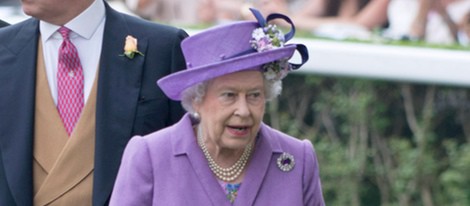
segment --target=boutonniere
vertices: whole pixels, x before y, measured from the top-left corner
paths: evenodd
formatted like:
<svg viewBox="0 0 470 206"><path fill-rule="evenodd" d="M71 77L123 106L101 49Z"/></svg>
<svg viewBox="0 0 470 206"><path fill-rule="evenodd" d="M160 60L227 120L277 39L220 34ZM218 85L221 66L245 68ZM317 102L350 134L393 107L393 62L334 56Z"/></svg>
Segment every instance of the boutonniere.
<svg viewBox="0 0 470 206"><path fill-rule="evenodd" d="M125 41L124 52L123 56L125 56L130 59L133 59L136 54L143 56L145 55L142 52L138 51L137 46L137 39L130 35L128 35Z"/></svg>

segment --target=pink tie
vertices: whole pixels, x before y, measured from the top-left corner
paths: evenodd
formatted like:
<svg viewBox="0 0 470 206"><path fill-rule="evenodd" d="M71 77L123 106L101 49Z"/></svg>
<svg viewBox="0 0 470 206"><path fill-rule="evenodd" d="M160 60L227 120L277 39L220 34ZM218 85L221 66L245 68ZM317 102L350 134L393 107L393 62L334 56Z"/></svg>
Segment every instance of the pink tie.
<svg viewBox="0 0 470 206"><path fill-rule="evenodd" d="M58 82L58 103L57 105L60 116L68 134L70 136L80 116L81 111L84 105L84 96L83 92L84 88L84 81L83 72L77 50L69 38L70 28L62 27L58 30L64 39L59 49L58 66L57 78Z"/></svg>

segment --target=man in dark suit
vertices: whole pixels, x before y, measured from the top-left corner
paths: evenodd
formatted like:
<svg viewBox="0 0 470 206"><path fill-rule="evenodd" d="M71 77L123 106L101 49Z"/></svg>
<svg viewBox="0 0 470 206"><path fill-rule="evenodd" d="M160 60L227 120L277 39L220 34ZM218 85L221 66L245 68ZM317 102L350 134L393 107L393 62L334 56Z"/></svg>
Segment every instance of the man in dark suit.
<svg viewBox="0 0 470 206"><path fill-rule="evenodd" d="M135 135L143 135L172 124L181 118L183 111L179 103L168 100L156 84L157 79L186 67L179 43L188 35L183 30L146 21L117 12L102 0L76 0L72 1L50 0L39 1L22 1L23 11L32 18L16 24L0 29L0 201L0 205L107 205L120 163L123 150L130 138ZM83 89L84 105L77 123L70 134L66 128L57 106L58 97L57 74L59 50L67 39L58 32L63 25L70 30L69 38L78 53L83 71ZM124 55L124 45L128 36L132 37L125 46L130 48L131 55ZM71 72L69 78L74 78L75 73Z"/></svg>
<svg viewBox="0 0 470 206"><path fill-rule="evenodd" d="M1 20L0 21L0 28L3 27L10 25L8 23Z"/></svg>

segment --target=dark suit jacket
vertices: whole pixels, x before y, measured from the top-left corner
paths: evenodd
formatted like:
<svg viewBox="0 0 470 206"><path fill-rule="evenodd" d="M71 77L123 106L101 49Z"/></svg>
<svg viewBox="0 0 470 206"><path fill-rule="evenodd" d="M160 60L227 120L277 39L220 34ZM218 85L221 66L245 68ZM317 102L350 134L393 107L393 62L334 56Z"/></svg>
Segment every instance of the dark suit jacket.
<svg viewBox="0 0 470 206"><path fill-rule="evenodd" d="M0 20L0 28L3 27L10 25L6 22L1 20Z"/></svg>
<svg viewBox="0 0 470 206"><path fill-rule="evenodd" d="M187 35L183 30L144 21L118 12L112 9L106 4L106 20L99 69L97 98L96 125L95 162L93 192L93 205L107 205L109 200L124 148L130 138L134 135L143 135L172 124L180 119L183 114L183 110L178 102L170 101L156 85L157 79L177 70L185 68L184 58L180 48L180 43ZM35 85L37 52L37 44L39 40L39 23L37 19L32 18L22 22L9 26L0 30L0 205L17 206L32 205L33 197L32 158L34 119ZM145 56L138 55L132 59L121 56L126 35L132 35L138 39L139 49Z"/></svg>

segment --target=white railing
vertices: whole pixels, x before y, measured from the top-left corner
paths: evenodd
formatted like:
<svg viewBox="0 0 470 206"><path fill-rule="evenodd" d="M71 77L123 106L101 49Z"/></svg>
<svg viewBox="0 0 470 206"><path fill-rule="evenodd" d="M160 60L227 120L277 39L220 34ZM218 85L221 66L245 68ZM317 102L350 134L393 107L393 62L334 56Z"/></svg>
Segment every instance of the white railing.
<svg viewBox="0 0 470 206"><path fill-rule="evenodd" d="M308 62L300 69L296 72L302 73L323 75L326 76L342 76L364 78L379 79L393 81L459 86L470 87L470 51L428 48L405 46L386 45L367 43L356 43L340 41L326 40L303 38L295 38L288 43L301 43L307 46L310 58ZM197 33L197 30L187 29L190 35ZM300 62L299 56L295 54L293 62Z"/></svg>
<svg viewBox="0 0 470 206"><path fill-rule="evenodd" d="M405 46L380 45L376 44L356 43L322 40L306 39L292 39L293 42L305 44L309 48L310 59L299 72L323 75L336 76L345 76L411 82L460 86L470 86L470 51L424 48Z"/></svg>

